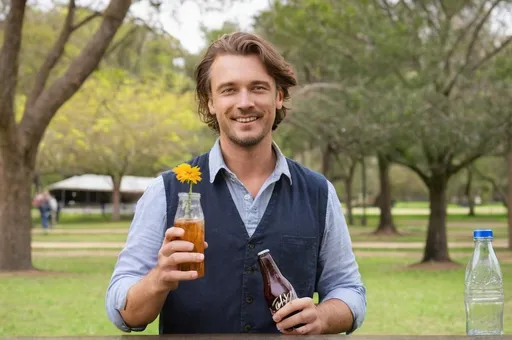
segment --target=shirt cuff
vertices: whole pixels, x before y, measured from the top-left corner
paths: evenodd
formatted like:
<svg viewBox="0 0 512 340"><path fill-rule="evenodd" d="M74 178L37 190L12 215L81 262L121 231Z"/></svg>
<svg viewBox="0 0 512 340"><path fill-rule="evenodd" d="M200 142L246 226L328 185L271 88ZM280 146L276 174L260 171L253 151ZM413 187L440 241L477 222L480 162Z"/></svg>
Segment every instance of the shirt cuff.
<svg viewBox="0 0 512 340"><path fill-rule="evenodd" d="M124 321L120 313L120 310L124 309L126 305L126 300L129 289L142 278L136 277L126 277L119 281L118 282L118 286L114 293L114 300L109 309L109 315L113 323L121 330L125 332L138 331L136 332L144 331L147 326L134 328L129 327Z"/></svg>
<svg viewBox="0 0 512 340"><path fill-rule="evenodd" d="M366 301L364 292L365 290L364 286L354 288L337 288L328 293L322 300L322 302L326 301L330 299L336 299L340 300L346 304L349 308L351 312L353 317L353 321L352 328L346 332L347 335L353 332L361 326L364 320L365 313L366 309ZM364 290L360 293L359 290Z"/></svg>

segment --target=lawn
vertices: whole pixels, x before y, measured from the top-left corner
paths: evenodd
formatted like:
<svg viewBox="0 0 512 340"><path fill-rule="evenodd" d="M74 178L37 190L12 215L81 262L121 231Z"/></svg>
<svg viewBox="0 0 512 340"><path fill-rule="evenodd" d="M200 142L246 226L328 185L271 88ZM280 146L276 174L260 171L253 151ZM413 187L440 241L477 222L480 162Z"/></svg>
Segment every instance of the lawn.
<svg viewBox="0 0 512 340"><path fill-rule="evenodd" d="M38 268L56 272L39 275L17 275L0 274L0 335L21 336L123 335L107 319L104 307L104 295L115 263L117 250L98 249L89 250L77 247L72 249L36 248L33 253L34 263ZM435 271L411 269L407 265L421 260L424 244L416 249L369 248L365 245L355 248L363 278L368 290L368 310L364 326L355 334L464 334L465 322L463 296L464 282L464 267L473 249L465 246L450 250L451 257L461 265L459 269ZM125 216L121 222L111 222L110 216L71 214L63 214L60 223L47 235L43 235L37 220L32 235L33 242L125 242L131 218ZM427 219L426 215L394 215L395 223L403 236L379 236L371 235L378 223L378 216L369 215L367 226L360 225L360 216L356 216L355 224L349 227L353 242L425 242ZM459 241L472 242L472 231L476 228L493 228L496 239L505 240L507 235L506 217L500 214L471 216L452 214L448 216L447 230L449 242ZM512 251L496 247L498 255L502 261L506 293L505 316L505 333L512 333L512 305L511 301L512 283ZM143 334L157 334L157 322L153 322Z"/></svg>
<svg viewBox="0 0 512 340"><path fill-rule="evenodd" d="M0 276L0 294L2 298L0 312L0 334L10 336L29 336L118 335L122 334L107 319L104 309L104 295L116 257L90 257L74 258L41 256L34 259L35 265L39 268L58 272L37 276ZM465 320L463 300L464 269L444 271L434 271L412 270L406 266L414 261L404 256L380 256L359 258L360 269L368 291L368 311L364 326L355 334L464 334ZM505 314L505 333L512 333L512 310L511 295L506 293ZM507 292L512 291L512 265L507 263L502 265ZM153 322L143 334L157 334L157 322Z"/></svg>

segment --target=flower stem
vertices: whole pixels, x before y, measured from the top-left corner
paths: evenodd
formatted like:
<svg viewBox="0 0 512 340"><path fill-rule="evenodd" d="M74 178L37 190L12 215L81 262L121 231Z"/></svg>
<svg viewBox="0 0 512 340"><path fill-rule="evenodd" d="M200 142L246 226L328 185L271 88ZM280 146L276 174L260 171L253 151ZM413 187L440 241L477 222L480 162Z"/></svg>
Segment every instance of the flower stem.
<svg viewBox="0 0 512 340"><path fill-rule="evenodd" d="M191 218L190 213L191 203L192 187L192 183L190 183L190 187L189 192L187 203L186 210L186 214L187 218Z"/></svg>

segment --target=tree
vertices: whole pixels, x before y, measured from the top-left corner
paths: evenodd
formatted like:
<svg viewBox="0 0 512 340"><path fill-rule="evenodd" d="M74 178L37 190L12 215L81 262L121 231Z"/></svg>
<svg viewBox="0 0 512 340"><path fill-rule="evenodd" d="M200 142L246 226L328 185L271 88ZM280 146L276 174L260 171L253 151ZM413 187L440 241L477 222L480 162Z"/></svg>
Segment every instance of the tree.
<svg viewBox="0 0 512 340"><path fill-rule="evenodd" d="M120 219L120 189L123 175L139 175L154 176L161 170L169 168L180 159L186 159L194 156L189 152L195 150L202 130L206 128L196 117L194 110L194 101L192 92L186 93L174 92L166 87L166 79L140 82L123 70L114 70L98 72L85 83L80 93L67 103L63 107L48 129L39 154L41 163L45 162L53 168L57 165L67 169L74 168L77 173L88 173L107 174L112 178L113 188L112 202L113 206L113 220Z"/></svg>
<svg viewBox="0 0 512 340"><path fill-rule="evenodd" d="M76 4L74 0L69 1L67 13L59 35L39 69L27 99L21 120L16 122L15 102L18 78L22 33L26 9L26 0L12 1L5 24L3 45L0 54L0 120L0 195L8 199L0 201L0 271L32 269L30 236L31 226L31 186L39 144L49 123L59 108L76 93L89 75L93 73L126 16L131 4L130 0L111 0L101 15L101 24L77 57L70 64L66 71L52 82L48 83L50 74L61 57L72 34L89 20L75 21Z"/></svg>
<svg viewBox="0 0 512 340"><path fill-rule="evenodd" d="M370 89L378 95L373 97L373 103L380 102L378 96L393 90L396 100L384 101L397 108L389 119L397 124L404 121L411 123L387 154L393 161L409 168L421 178L429 190L430 212L426 245L422 262L439 261L451 261L448 253L446 227L447 186L450 178L496 147L497 120L486 114L491 108L489 100L492 96L483 87L487 82L480 74L496 56L504 53L512 41L512 37L503 31L499 21L491 22L498 11L508 11L511 1L487 1L481 0L444 2L436 1L389 1L385 0L330 2L314 0L277 1L270 11L261 16L262 31L276 37L275 42L288 57L296 57L299 70L308 82L339 82L342 78L347 84L356 80L364 84L363 89Z"/></svg>
<svg viewBox="0 0 512 340"><path fill-rule="evenodd" d="M364 45L365 38L354 35L343 34L355 15L360 20L373 22L378 13L375 8L354 13L361 10L356 1L348 1L341 3L312 0L276 1L271 9L260 14L256 21L256 30L271 40L294 66L299 77L304 82L303 89L293 94L294 98L292 123L299 129L307 131L329 146L324 149L327 156L331 153L338 159L343 157L344 163L326 162L332 166L348 165L342 172L346 190L350 192L347 196L351 196L351 185L356 162L367 156L378 154L381 161L388 159L385 148L392 144L392 140L398 135L396 128L403 124L398 124L386 118L394 115L388 110L394 107L395 99L384 105L374 105L383 102L384 97L380 90L394 87L392 77L376 79L371 56ZM379 205L381 212L378 233L396 233L391 214L391 187L388 172L389 162L381 163L381 191ZM351 220L351 200L347 198L347 210Z"/></svg>

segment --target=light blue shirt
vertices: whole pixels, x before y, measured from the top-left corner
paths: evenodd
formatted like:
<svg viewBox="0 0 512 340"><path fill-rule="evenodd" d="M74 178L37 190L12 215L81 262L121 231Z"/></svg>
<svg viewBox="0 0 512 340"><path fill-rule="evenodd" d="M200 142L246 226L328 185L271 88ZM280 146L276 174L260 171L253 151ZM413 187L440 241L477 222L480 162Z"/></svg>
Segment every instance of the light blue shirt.
<svg viewBox="0 0 512 340"><path fill-rule="evenodd" d="M161 175L152 181L137 204L124 249L120 253L106 295L106 308L109 319L122 331L140 331L145 328L129 328L122 319L120 312L125 306L127 293L131 286L141 279L156 266L159 251L167 228L165 187ZM339 299L348 305L354 317L353 331L362 325L366 312L366 292L352 248L351 240L339 199L332 183L328 182L328 197L324 232L319 257L320 264L324 269L317 283L317 292L327 292L319 296L321 302L331 299ZM251 237L264 213L273 191L275 184L284 174L293 186L293 183L286 159L274 142L273 146L277 156L276 168L263 185L254 199L242 182L228 169L222 156L218 139L209 153L209 165L210 179L212 183L219 170L225 179L234 202L250 236Z"/></svg>

